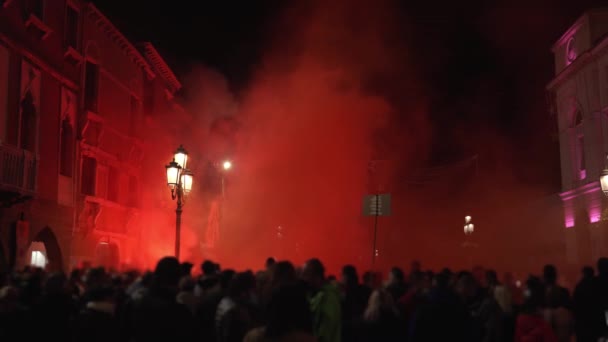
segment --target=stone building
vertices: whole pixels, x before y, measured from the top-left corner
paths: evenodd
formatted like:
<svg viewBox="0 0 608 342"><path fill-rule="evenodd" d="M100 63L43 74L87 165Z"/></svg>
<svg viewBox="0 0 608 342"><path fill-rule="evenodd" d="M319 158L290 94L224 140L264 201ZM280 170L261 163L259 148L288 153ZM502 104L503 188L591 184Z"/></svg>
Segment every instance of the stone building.
<svg viewBox="0 0 608 342"><path fill-rule="evenodd" d="M145 128L159 110L178 110L172 104L174 94L181 88L181 84L153 46L149 43L133 44L90 2L77 0L2 0L0 7L0 267L34 263L47 264L50 269L65 269L83 262L113 267L138 264L138 248L140 232L139 216L142 187L142 167L145 163Z"/></svg>
<svg viewBox="0 0 608 342"><path fill-rule="evenodd" d="M607 254L607 236L602 213L607 206L599 184L600 171L606 167L606 155L608 148L608 9L594 9L586 12L568 29L554 45L552 50L555 58L555 77L547 86L558 122L561 163L562 191L560 195L563 206L563 228L565 236L565 252L567 262L572 265L593 263L599 256Z"/></svg>

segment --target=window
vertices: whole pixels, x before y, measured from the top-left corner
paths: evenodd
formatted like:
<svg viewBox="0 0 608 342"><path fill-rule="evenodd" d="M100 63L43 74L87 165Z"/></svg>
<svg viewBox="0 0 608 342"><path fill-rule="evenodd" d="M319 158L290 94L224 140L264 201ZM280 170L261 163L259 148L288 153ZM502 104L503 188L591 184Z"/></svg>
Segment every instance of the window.
<svg viewBox="0 0 608 342"><path fill-rule="evenodd" d="M129 132L131 136L136 136L137 131L137 127L139 120L140 114L140 102L135 96L131 95L130 100L130 123Z"/></svg>
<svg viewBox="0 0 608 342"><path fill-rule="evenodd" d="M31 90L27 90L20 102L20 147L31 152L35 152L36 146L36 136L37 114L37 110L33 95Z"/></svg>
<svg viewBox="0 0 608 342"><path fill-rule="evenodd" d="M130 176L129 181L128 205L132 207L136 207L139 205L138 186L138 180L136 176Z"/></svg>
<svg viewBox="0 0 608 342"><path fill-rule="evenodd" d="M145 81L144 84L144 100L143 105L144 115L149 116L153 115L154 111L154 88L153 83L149 81Z"/></svg>
<svg viewBox="0 0 608 342"><path fill-rule="evenodd" d="M44 21L44 0L27 0L27 11L31 14L35 16L42 21Z"/></svg>
<svg viewBox="0 0 608 342"><path fill-rule="evenodd" d="M107 199L114 202L118 202L119 197L119 193L120 175L118 169L114 167L110 167L109 170L107 186L108 186L107 195Z"/></svg>
<svg viewBox="0 0 608 342"><path fill-rule="evenodd" d="M571 37L567 43L566 49L567 63L568 64L572 63L577 57L577 54L575 41L574 37Z"/></svg>
<svg viewBox="0 0 608 342"><path fill-rule="evenodd" d="M586 178L586 165L584 143L584 138L583 136L579 136L577 142L577 156L578 165L579 179L582 180Z"/></svg>
<svg viewBox="0 0 608 342"><path fill-rule="evenodd" d="M66 47L70 47L76 50L78 49L78 39L79 27L78 23L79 19L79 12L73 7L67 4L66 9L66 21L64 32L64 38Z"/></svg>
<svg viewBox="0 0 608 342"><path fill-rule="evenodd" d="M67 177L72 177L73 151L73 141L74 139L73 128L69 117L65 117L62 121L61 125L60 158L60 174Z"/></svg>
<svg viewBox="0 0 608 342"><path fill-rule="evenodd" d="M85 78L85 87L84 91L85 99L84 98L85 105L85 109L90 111L97 112L98 94L99 72L99 68L97 64L87 61L86 65Z"/></svg>
<svg viewBox="0 0 608 342"><path fill-rule="evenodd" d="M95 196L96 180L97 166L97 162L94 158L88 157L84 157L82 164L82 169L81 190L82 194L86 195Z"/></svg>

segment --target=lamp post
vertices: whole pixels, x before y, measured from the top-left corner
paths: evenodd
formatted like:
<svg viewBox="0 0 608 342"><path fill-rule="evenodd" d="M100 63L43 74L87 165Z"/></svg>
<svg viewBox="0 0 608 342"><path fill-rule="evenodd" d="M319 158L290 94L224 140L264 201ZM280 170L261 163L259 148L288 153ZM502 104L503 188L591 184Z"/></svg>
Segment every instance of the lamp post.
<svg viewBox="0 0 608 342"><path fill-rule="evenodd" d="M466 251L466 248L472 248L477 246L475 243L471 242L469 237L474 231L474 225L472 222L472 217L468 215L466 217L465 215L464 233L467 237L467 238L463 244L463 246ZM468 252L469 265L470 264L472 268L473 266L473 257L472 250Z"/></svg>
<svg viewBox="0 0 608 342"><path fill-rule="evenodd" d="M472 220L471 216L465 216L465 220L464 231L465 235L469 235L473 233L474 231L474 224L470 221Z"/></svg>
<svg viewBox="0 0 608 342"><path fill-rule="evenodd" d="M228 160L227 160L222 163L222 177L221 175L222 198L226 197L225 196L225 173L232 169L232 162Z"/></svg>
<svg viewBox="0 0 608 342"><path fill-rule="evenodd" d="M602 170L600 174L600 185L604 195L608 197L608 168L606 168Z"/></svg>
<svg viewBox="0 0 608 342"><path fill-rule="evenodd" d="M188 153L181 144L175 153L172 161L166 166L167 184L169 186L171 193L171 197L173 200L177 200L176 217L175 253L175 257L179 259L180 251L181 227L181 217L186 198L192 189L193 175L189 169L187 169L188 157Z"/></svg>

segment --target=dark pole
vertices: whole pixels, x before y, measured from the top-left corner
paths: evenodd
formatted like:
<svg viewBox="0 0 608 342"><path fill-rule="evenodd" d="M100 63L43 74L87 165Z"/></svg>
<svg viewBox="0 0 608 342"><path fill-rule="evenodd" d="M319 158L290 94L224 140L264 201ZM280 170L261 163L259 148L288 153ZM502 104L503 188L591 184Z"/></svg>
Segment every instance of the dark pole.
<svg viewBox="0 0 608 342"><path fill-rule="evenodd" d="M226 198L225 197L225 185L224 174L222 174L221 179L221 183L222 199Z"/></svg>
<svg viewBox="0 0 608 342"><path fill-rule="evenodd" d="M373 240L372 261L372 269L375 264L376 254L377 233L378 220L379 200L379 195L375 195L375 199L376 203L374 219L374 235Z"/></svg>
<svg viewBox="0 0 608 342"><path fill-rule="evenodd" d="M175 256L179 261L180 253L181 228L181 223L182 207L183 203L182 202L182 196L183 194L181 184L179 184L177 188L177 197L176 220L176 224L175 247Z"/></svg>
<svg viewBox="0 0 608 342"><path fill-rule="evenodd" d="M227 170L223 170L221 177L221 191L222 191L220 200L219 201L219 220L218 224L219 226L219 230L221 230L220 234L218 234L218 238L216 242L219 242L224 233L224 217L225 207L224 209L225 203L225 176L224 172Z"/></svg>

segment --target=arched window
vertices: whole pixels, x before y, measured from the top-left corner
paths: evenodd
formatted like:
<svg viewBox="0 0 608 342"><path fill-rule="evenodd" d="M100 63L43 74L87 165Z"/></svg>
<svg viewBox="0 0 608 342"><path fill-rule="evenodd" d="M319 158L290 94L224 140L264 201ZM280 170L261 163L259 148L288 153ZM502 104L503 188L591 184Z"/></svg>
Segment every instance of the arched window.
<svg viewBox="0 0 608 342"><path fill-rule="evenodd" d="M577 136L576 145L577 170L578 172L579 180L583 180L586 179L586 168L585 147L585 143L584 136Z"/></svg>
<svg viewBox="0 0 608 342"><path fill-rule="evenodd" d="M63 266L62 255L60 247L56 237L51 228L45 227L35 236L30 247L27 262L42 264L43 262L47 269L51 271L58 271L63 270Z"/></svg>
<svg viewBox="0 0 608 342"><path fill-rule="evenodd" d="M32 92L28 90L23 97L20 104L21 115L20 132L21 130L20 139L20 147L31 152L36 152L35 146L36 138L36 130L37 110Z"/></svg>
<svg viewBox="0 0 608 342"><path fill-rule="evenodd" d="M73 147L73 143L74 137L73 128L69 117L65 117L62 121L61 126L60 156L60 174L67 177L72 177L73 153L72 154Z"/></svg>
<svg viewBox="0 0 608 342"><path fill-rule="evenodd" d="M577 109L573 116L572 127L575 127L580 125L581 123L582 125L583 117L582 113L580 109Z"/></svg>

